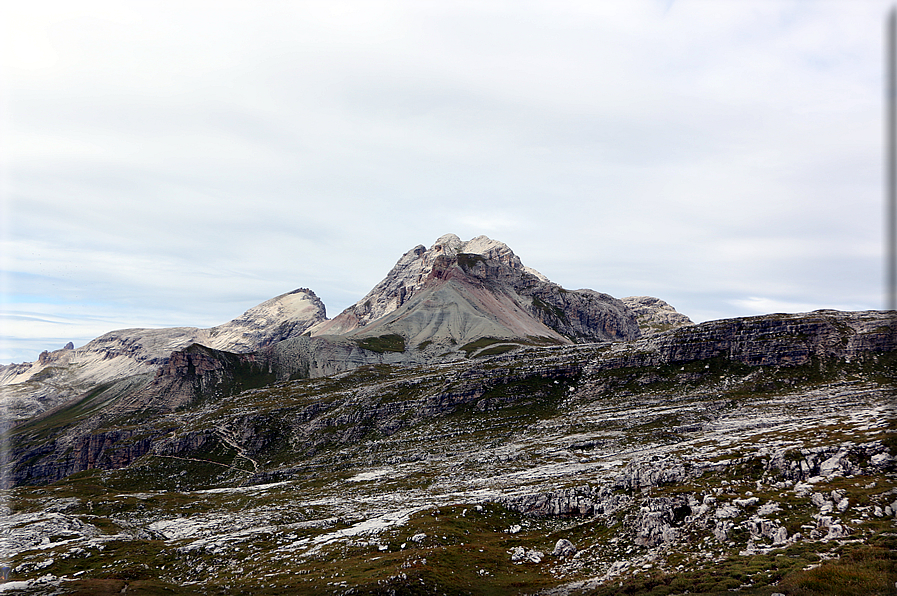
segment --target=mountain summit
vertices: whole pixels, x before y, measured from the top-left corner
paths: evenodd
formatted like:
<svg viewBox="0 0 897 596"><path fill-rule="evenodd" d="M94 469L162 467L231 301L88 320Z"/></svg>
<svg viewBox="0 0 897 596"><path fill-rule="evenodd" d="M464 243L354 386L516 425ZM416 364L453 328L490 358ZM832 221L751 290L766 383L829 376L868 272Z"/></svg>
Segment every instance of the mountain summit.
<svg viewBox="0 0 897 596"><path fill-rule="evenodd" d="M519 257L503 243L482 235L465 242L452 233L441 236L428 250L421 244L404 254L385 278L362 299L333 319L310 328L311 335L341 335L358 338L397 335L413 345L434 344L444 347L464 344L485 338L513 340L544 344L566 344L587 341L615 341L635 339L640 335L636 317L623 302L608 295L588 290L565 290L534 269L524 266Z"/></svg>
<svg viewBox="0 0 897 596"><path fill-rule="evenodd" d="M367 295L333 319L320 324L312 329L312 335L348 333L398 309L426 285L438 258L456 258L460 254L479 255L503 264L511 269L528 273L547 283L548 279L536 270L526 267L507 245L482 235L464 243L456 234L444 234L428 249L419 245L406 252L398 261L385 278L374 287Z"/></svg>

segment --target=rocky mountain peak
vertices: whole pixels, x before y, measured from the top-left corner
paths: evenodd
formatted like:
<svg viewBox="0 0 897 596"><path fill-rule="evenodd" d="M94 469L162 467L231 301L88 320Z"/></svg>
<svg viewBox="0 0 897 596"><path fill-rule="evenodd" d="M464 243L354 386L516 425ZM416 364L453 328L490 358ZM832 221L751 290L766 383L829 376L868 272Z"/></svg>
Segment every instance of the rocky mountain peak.
<svg viewBox="0 0 897 596"><path fill-rule="evenodd" d="M456 256L460 254L476 254L501 263L513 269L523 271L535 276L543 282L548 282L549 279L534 269L525 266L517 255L503 242L481 235L465 242L460 240L456 234L445 234L438 239L429 250L434 253L450 256Z"/></svg>
<svg viewBox="0 0 897 596"><path fill-rule="evenodd" d="M639 333L635 317L622 302L610 296L589 290L568 291L523 264L520 259L506 244L482 235L464 242L455 234L442 235L428 250L422 244L405 253L385 278L362 299L333 319L310 328L311 336L350 336L356 339L400 336L411 346L431 346L438 354L446 354L475 341L536 342L562 344L586 341L614 341L634 339Z"/></svg>
<svg viewBox="0 0 897 596"><path fill-rule="evenodd" d="M270 299L248 310L241 316L227 323L207 330L208 338L198 336L196 341L212 348L241 353L249 352L278 341L301 335L312 325L326 320L326 310L324 304L314 292L307 288L300 288Z"/></svg>
<svg viewBox="0 0 897 596"><path fill-rule="evenodd" d="M515 271L533 276L542 282L549 283L548 278L532 268L524 266L520 259L505 243L480 235L468 241L462 241L457 235L450 233L438 238L429 249L420 244L405 253L382 281L377 284L366 296L331 320L319 324L311 329L312 335L343 334L364 326L393 312L407 302L427 284L439 259L454 258L464 254L478 255L497 262Z"/></svg>

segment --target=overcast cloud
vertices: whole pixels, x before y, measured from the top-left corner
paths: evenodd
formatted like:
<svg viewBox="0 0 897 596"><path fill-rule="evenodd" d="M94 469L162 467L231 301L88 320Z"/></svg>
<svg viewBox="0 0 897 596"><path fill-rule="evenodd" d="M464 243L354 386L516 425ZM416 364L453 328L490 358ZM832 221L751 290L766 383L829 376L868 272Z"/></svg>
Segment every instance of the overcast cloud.
<svg viewBox="0 0 897 596"><path fill-rule="evenodd" d="M365 294L405 251L452 231L466 240L482 233L505 242L527 263L566 288L593 288L619 297L648 294L665 299L694 320L829 308L850 310L882 308L883 33L887 3L873 0L773 1L405 2L114 2L5 3L0 14L2 69L2 337L0 362L35 360L41 350L82 343L113 328L221 324L263 300L302 286L315 290L333 316Z"/></svg>

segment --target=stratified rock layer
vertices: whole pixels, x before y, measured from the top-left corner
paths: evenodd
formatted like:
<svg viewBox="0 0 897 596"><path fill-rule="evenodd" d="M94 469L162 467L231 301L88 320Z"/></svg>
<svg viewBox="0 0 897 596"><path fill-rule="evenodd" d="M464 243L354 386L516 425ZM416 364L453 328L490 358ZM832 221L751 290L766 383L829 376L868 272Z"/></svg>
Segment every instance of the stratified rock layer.
<svg viewBox="0 0 897 596"><path fill-rule="evenodd" d="M348 418L341 417L339 400L311 406L318 421L308 426L297 425L293 441L312 449L325 442L351 443L372 430L387 436L411 424L471 407L483 412L557 393L567 385L575 382L577 395L597 402L609 395L628 395L640 387L695 384L713 380L727 386L746 383L763 369L772 369L771 378L784 373L788 383L803 382L824 374L827 366L840 366L852 361L873 363L897 350L897 322L880 311L850 313L819 311L801 315L776 315L707 322L632 342L546 348L526 348L533 359L512 354L471 362L459 372L428 377L425 383L412 383L402 388L380 384L356 388L345 397L353 412ZM32 444L21 435L14 452L15 460L32 462L26 467L17 465L12 476L17 482L40 482L95 465L67 448L104 424L103 418L151 408L163 414L202 399L202 404L281 380L346 373L363 365L402 363L403 353L366 350L347 338L332 343L325 338L299 337L251 354L234 354L196 346L174 353L153 380L129 391L115 387L85 398L85 403L106 401L104 412L63 432L52 448ZM644 479L635 474L629 488L637 490ZM344 428L338 435L323 433L322 428ZM674 467L659 469L664 474L679 474ZM385 394L409 396L383 401ZM321 414L330 410L337 412L331 420ZM797 371L792 379L780 369ZM121 457L96 461L125 462Z"/></svg>

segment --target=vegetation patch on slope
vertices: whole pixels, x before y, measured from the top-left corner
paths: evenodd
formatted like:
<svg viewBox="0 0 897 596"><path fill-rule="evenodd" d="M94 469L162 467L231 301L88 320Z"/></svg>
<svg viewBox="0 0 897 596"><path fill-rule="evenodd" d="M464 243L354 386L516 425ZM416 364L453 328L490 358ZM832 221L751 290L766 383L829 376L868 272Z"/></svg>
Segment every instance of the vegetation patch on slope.
<svg viewBox="0 0 897 596"><path fill-rule="evenodd" d="M379 353L388 352L405 352L405 341L403 337L397 334L388 334L382 336L366 338L356 340L357 344L362 348L370 351Z"/></svg>

